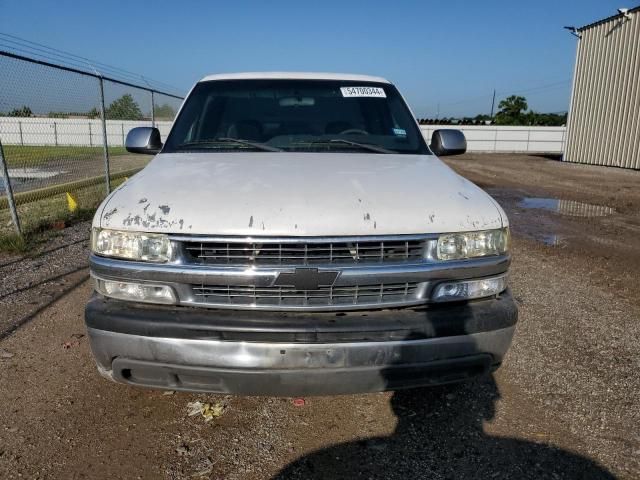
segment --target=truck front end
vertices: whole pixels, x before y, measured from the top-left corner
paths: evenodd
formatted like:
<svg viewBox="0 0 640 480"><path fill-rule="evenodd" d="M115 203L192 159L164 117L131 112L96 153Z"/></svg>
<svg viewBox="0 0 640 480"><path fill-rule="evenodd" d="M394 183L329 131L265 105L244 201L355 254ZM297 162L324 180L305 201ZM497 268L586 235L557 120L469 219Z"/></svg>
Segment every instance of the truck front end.
<svg viewBox="0 0 640 480"><path fill-rule="evenodd" d="M132 151L161 151L147 167L108 197L94 218L90 266L96 289L86 308L86 325L99 372L111 379L136 386L249 395L320 395L378 391L461 381L498 368L511 342L518 312L507 286L510 233L505 213L487 194L446 167L431 151L444 155L464 151L463 138L453 131L436 132L431 150L425 144L414 119L394 87L382 79L353 76L275 76L216 78L200 82L187 100L164 147L153 129L131 132L128 147Z"/></svg>

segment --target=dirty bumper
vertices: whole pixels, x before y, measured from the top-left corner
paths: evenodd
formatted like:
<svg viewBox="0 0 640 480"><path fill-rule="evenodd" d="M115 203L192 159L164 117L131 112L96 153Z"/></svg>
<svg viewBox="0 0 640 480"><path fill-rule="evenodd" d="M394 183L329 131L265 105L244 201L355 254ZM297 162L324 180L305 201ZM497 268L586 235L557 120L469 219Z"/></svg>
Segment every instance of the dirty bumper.
<svg viewBox="0 0 640 480"><path fill-rule="evenodd" d="M237 334L230 340L193 331L189 336L155 336L167 331L161 327L172 309L153 308L156 327L144 329L134 321L132 331L127 333L116 317L128 314L121 304L97 296L88 304L86 318L92 349L101 373L116 381L146 387L193 391L205 391L246 395L313 395L369 392L446 383L463 380L486 372L499 365L511 342L517 317L517 311L510 296L506 294L500 298L469 303L451 310L392 310L372 313L379 323L374 328L371 322L355 316L333 317L348 326L368 329L374 341L366 339L367 333L363 330L358 341L352 341L354 332L344 335L334 327L321 342L310 340L304 342L292 341L286 331L266 332L259 338L247 330L246 340ZM415 322L425 324L442 322L450 324L444 329L413 329L414 334L402 339L394 338L393 331L400 331ZM216 326L216 310L209 310L211 325ZM105 329L109 317L114 320L115 329ZM254 330L269 330L264 325ZM453 328L453 323L460 325L459 329Z"/></svg>

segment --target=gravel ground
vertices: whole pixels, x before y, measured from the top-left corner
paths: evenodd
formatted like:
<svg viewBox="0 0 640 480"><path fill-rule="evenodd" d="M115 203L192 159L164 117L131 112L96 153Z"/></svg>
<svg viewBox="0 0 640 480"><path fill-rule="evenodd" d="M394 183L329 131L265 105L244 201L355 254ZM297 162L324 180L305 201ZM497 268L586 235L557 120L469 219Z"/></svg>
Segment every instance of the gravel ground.
<svg viewBox="0 0 640 480"><path fill-rule="evenodd" d="M45 242L27 257L7 255L0 257L0 276L3 280L0 284L0 339L5 337L63 295L71 291L88 278L88 263L90 222L82 222L66 229Z"/></svg>
<svg viewBox="0 0 640 480"><path fill-rule="evenodd" d="M513 224L514 243L511 285L521 311L515 341L501 368L495 374L453 387L362 395L308 398L298 407L290 399L186 394L143 390L110 383L96 374L81 318L92 285L85 279L87 223L64 230L47 249L26 260L0 258L0 336L0 478L212 478L219 479L310 478L640 478L640 361L640 296L637 285L640 256L640 172L563 164L538 157L510 155L467 155L448 161L457 170L490 191L503 204ZM528 197L552 197L612 207L615 211L605 216L579 217L560 211L526 208L521 199ZM188 416L188 403L197 400L223 406L223 414L207 424L201 416Z"/></svg>

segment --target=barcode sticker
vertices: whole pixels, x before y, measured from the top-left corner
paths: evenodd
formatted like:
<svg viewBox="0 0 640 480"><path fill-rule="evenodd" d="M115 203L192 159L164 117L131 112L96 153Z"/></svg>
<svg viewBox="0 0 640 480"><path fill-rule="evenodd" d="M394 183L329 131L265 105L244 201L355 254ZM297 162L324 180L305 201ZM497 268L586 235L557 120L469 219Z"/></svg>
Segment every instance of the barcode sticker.
<svg viewBox="0 0 640 480"><path fill-rule="evenodd" d="M343 97L365 97L386 98L386 95L384 89L379 87L359 86L352 87L341 87L340 89Z"/></svg>

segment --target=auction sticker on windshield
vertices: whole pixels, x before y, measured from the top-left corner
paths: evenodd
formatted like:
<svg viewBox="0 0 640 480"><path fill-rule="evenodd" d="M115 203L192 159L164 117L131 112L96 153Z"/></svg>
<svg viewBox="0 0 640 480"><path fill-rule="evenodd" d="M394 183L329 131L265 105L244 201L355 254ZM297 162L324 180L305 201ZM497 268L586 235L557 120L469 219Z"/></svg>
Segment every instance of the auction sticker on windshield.
<svg viewBox="0 0 640 480"><path fill-rule="evenodd" d="M369 97L386 98L386 95L384 89L379 87L359 86L352 87L341 87L340 89L343 97Z"/></svg>

